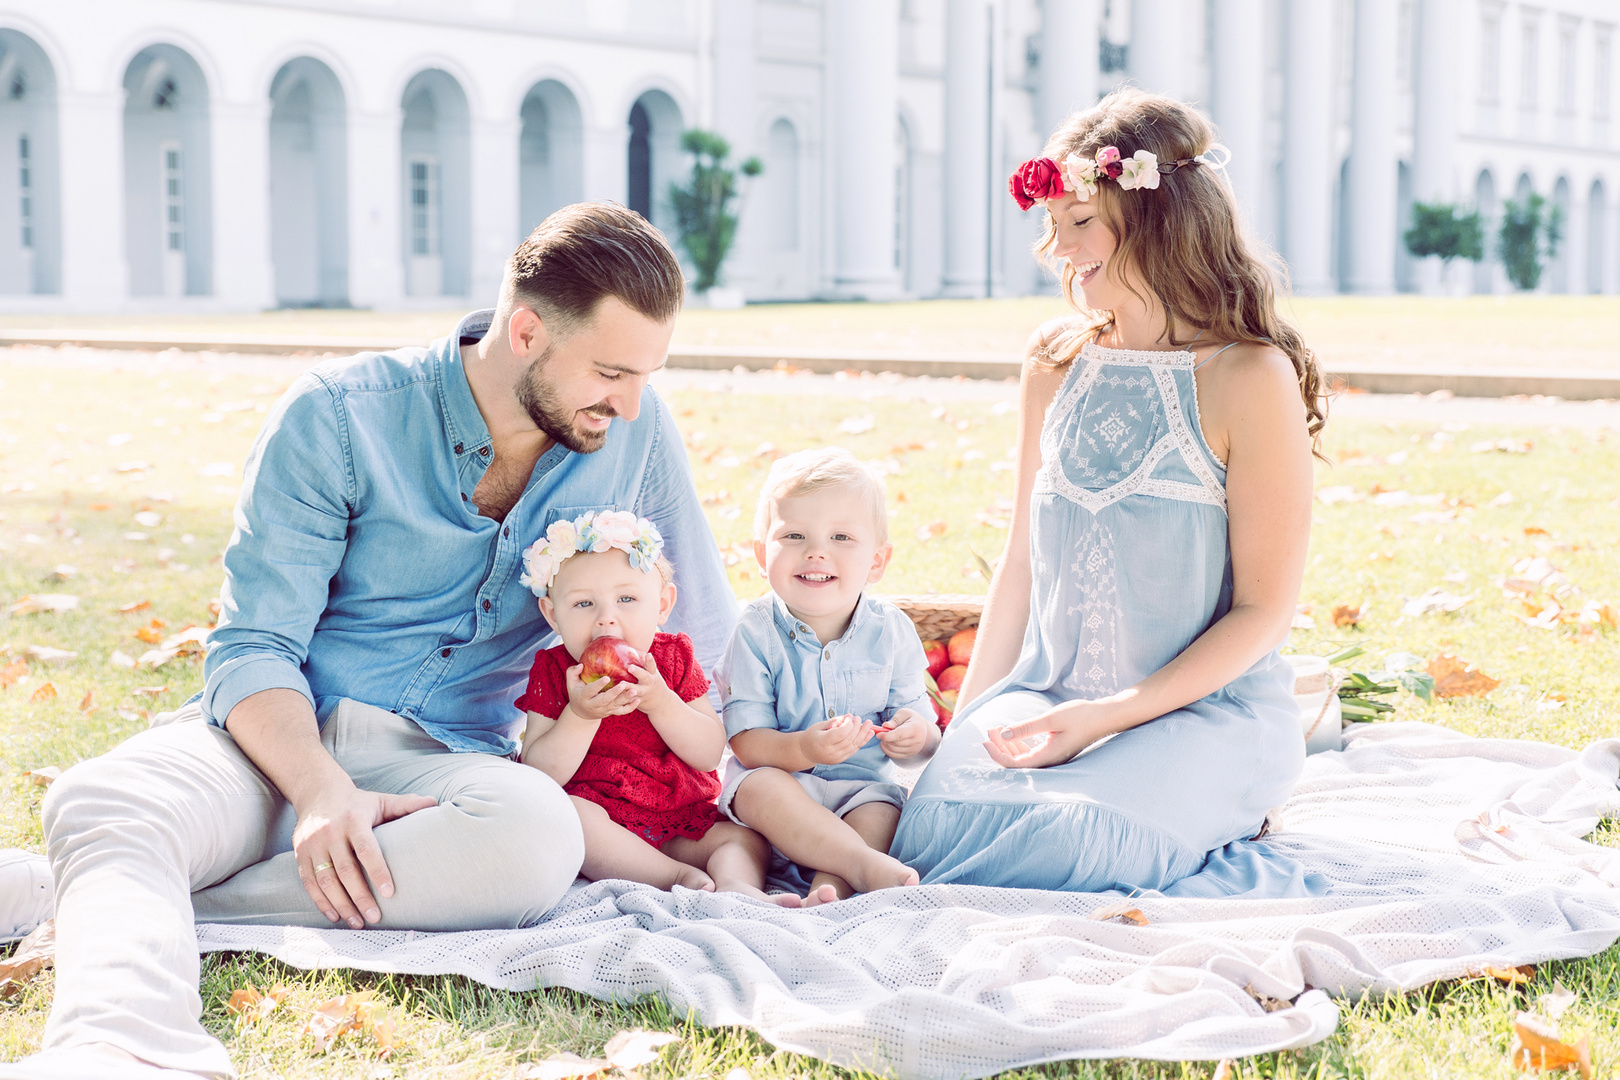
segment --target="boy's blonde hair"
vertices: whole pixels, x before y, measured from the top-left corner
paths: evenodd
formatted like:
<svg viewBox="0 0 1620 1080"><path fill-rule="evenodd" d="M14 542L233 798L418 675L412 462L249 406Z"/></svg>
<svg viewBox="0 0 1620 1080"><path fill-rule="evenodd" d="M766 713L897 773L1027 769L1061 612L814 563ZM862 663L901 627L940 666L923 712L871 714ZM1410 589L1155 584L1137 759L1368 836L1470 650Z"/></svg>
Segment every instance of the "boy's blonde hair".
<svg viewBox="0 0 1620 1080"><path fill-rule="evenodd" d="M863 501L870 514L880 544L888 542L886 487L880 476L840 446L819 449L808 449L784 456L774 462L762 486L754 523L754 536L758 541L766 539L777 500L805 495L825 488L840 487L849 489L853 497Z"/></svg>

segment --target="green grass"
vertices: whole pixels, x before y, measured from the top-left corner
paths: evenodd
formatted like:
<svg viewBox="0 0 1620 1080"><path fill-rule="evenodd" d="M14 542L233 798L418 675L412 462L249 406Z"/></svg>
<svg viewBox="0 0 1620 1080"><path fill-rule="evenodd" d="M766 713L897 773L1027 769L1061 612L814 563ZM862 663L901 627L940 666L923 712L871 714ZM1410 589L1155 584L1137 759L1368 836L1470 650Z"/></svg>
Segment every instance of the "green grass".
<svg viewBox="0 0 1620 1080"><path fill-rule="evenodd" d="M75 611L0 618L0 639L16 658L31 644L73 650L78 658L56 667L31 663L27 681L0 691L0 845L39 848L39 790L19 774L100 753L145 724L140 711L173 707L201 685L200 664L181 659L158 671L131 671L108 664L115 649L136 657L148 646L133 635L156 616L172 631L207 618L241 461L265 408L289 382L298 365L265 360L242 364L171 357L123 367L0 362L0 603L48 590L82 597ZM1483 735L1540 739L1574 747L1614 732L1613 705L1620 697L1620 634L1535 629L1516 619L1498 584L1518 559L1541 554L1563 570L1577 596L1620 604L1620 436L1580 431L1469 429L1343 421L1331 425L1326 449L1338 464L1319 469L1318 489L1349 487L1361 500L1320 503L1303 597L1321 629L1294 632L1292 647L1315 651L1361 642L1375 664L1389 651L1456 652L1503 682L1491 695L1427 705L1403 694L1398 715ZM516 1065L561 1050L594 1054L614 1031L639 1026L677 1031L682 1039L648 1075L722 1077L735 1066L768 1078L850 1076L815 1060L777 1052L749 1032L690 1025L657 999L610 1005L562 991L502 993L462 979L301 972L253 954L209 956L204 963L205 1023L224 1038L246 1077L511 1076ZM896 554L884 587L893 592L982 592L970 548L992 558L1002 547L1011 471L997 470L1013 437L1013 417L1004 407L811 396L751 396L685 391L670 394L717 539L736 557L729 573L740 597L762 590L746 545L754 501L771 453L834 441L887 464ZM1591 959L1545 966L1521 993L1478 981L1351 1003L1335 1036L1306 1050L1244 1060L1236 1074L1250 1078L1504 1077L1512 1007L1560 980L1581 995L1564 1026L1592 1032L1600 1076L1620 1058L1620 948ZM403 1046L385 1067L350 1039L319 1056L298 1033L303 1013L328 997L371 988L403 1014ZM53 988L48 973L0 1010L0 1061L36 1048ZM1210 1063L1071 1062L1007 1076L1205 1078ZM223 1005L234 988L287 982L293 997L264 1024L240 1030ZM1437 584L1474 598L1454 615L1402 616L1403 602ZM1533 442L1529 453L1471 452L1471 443L1504 439ZM1332 628L1331 608L1369 603L1358 628ZM1407 506L1377 506L1370 491L1443 498ZM77 568L65 582L49 580L59 563ZM163 515L155 527L134 522L143 510ZM152 607L125 615L117 607L142 600ZM1620 845L1613 822L1598 839ZM57 696L31 700L47 680Z"/></svg>
<svg viewBox="0 0 1620 1080"><path fill-rule="evenodd" d="M1451 298L1343 296L1296 298L1282 306L1326 365L1343 362L1399 366L1567 368L1615 370L1620 364L1613 328L1620 323L1620 297L1514 295ZM997 300L945 300L875 304L851 303L758 304L736 311L685 310L679 318L674 343L683 346L734 346L885 353L1017 355L1035 325L1069 310L1056 295ZM380 340L427 341L450 333L462 310L396 312L302 310L222 315L96 315L0 314L0 329L58 327L119 331L375 337Z"/></svg>

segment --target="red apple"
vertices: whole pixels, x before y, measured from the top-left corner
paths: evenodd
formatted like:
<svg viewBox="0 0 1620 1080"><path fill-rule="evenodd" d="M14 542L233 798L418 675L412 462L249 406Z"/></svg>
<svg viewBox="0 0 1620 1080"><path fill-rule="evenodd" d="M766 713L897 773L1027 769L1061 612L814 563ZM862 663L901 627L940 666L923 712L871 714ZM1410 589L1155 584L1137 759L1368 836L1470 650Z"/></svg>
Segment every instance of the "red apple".
<svg viewBox="0 0 1620 1080"><path fill-rule="evenodd" d="M943 641L933 640L922 643L927 663L927 671L930 676L936 678L950 664L946 645Z"/></svg>
<svg viewBox="0 0 1620 1080"><path fill-rule="evenodd" d="M641 661L640 654L618 637L604 636L593 639L581 653L580 660L582 666L581 679L589 683L605 678L609 680L609 687L618 682L636 682L629 669L631 665L639 665Z"/></svg>
<svg viewBox="0 0 1620 1080"><path fill-rule="evenodd" d="M946 668L938 677L937 684L941 692L959 690L968 668L960 663Z"/></svg>
<svg viewBox="0 0 1620 1080"><path fill-rule="evenodd" d="M977 628L970 628L956 632L948 641L947 650L949 660L952 665L965 665L969 663L976 640Z"/></svg>
<svg viewBox="0 0 1620 1080"><path fill-rule="evenodd" d="M932 701L936 714L938 725L943 729L948 725L953 715L959 691L953 690L947 690L939 693Z"/></svg>

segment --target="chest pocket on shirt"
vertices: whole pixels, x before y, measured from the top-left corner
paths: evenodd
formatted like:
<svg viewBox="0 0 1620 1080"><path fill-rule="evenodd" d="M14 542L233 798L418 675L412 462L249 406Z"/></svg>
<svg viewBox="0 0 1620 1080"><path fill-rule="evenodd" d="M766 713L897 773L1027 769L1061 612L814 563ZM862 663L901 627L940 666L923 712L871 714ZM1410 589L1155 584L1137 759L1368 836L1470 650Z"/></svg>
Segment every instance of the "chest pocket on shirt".
<svg viewBox="0 0 1620 1080"><path fill-rule="evenodd" d="M558 521L573 521L588 512L595 510L610 509L615 508L601 505L589 505L587 506L548 508L545 512L542 523L542 528L539 535L526 539L524 546L526 548L535 541L541 539L552 524Z"/></svg>
<svg viewBox="0 0 1620 1080"><path fill-rule="evenodd" d="M893 667L885 664L860 666L844 671L838 676L840 693L843 697L844 711L869 719L878 719L887 707Z"/></svg>

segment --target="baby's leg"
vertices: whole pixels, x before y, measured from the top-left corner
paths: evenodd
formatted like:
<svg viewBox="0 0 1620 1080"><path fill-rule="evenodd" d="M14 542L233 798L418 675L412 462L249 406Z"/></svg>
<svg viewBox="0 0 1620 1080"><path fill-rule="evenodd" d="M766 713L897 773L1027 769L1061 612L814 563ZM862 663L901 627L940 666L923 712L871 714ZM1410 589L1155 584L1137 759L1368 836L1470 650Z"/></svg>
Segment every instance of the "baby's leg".
<svg viewBox="0 0 1620 1080"><path fill-rule="evenodd" d="M733 797L732 807L738 817L762 834L793 862L839 876L853 891L866 892L881 888L917 884L918 874L883 851L874 850L855 829L812 798L792 774L773 768L756 769L743 780Z"/></svg>
<svg viewBox="0 0 1620 1080"><path fill-rule="evenodd" d="M763 888L770 852L769 843L757 832L728 821L718 821L698 840L677 836L666 842L660 850L683 863L703 867L713 880L717 891L737 892L786 907L800 907L797 895L768 895Z"/></svg>
<svg viewBox="0 0 1620 1080"><path fill-rule="evenodd" d="M865 843L873 850L887 854L897 828L900 810L888 802L874 801L859 805L844 815L841 820L856 832ZM830 886L841 900L852 894L851 886L843 878L825 871L818 871L811 881L812 896L822 886Z"/></svg>
<svg viewBox="0 0 1620 1080"><path fill-rule="evenodd" d="M610 878L628 880L652 885L667 890L678 884L691 889L713 891L715 884L702 870L672 858L653 847L644 840L611 820L605 809L593 802L574 796L572 800L581 820L585 844L585 855L581 874L592 881Z"/></svg>

